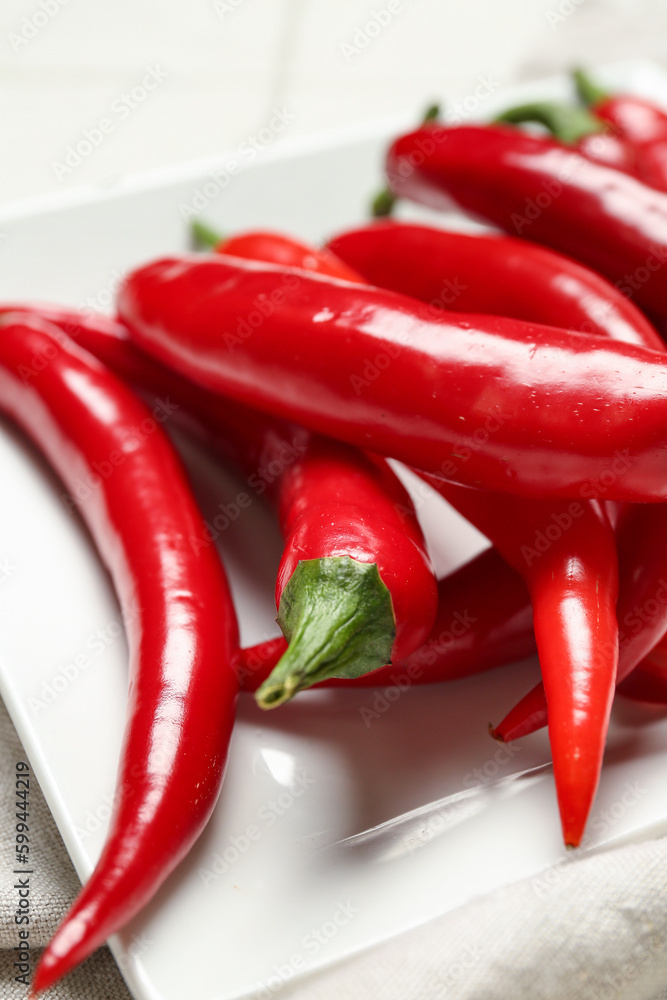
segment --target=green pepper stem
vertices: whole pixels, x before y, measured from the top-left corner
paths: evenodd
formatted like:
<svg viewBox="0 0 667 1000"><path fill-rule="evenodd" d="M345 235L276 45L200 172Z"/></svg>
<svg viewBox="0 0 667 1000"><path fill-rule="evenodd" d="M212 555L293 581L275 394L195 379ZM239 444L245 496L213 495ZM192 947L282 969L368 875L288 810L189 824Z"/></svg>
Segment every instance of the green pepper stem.
<svg viewBox="0 0 667 1000"><path fill-rule="evenodd" d="M385 188L375 195L371 203L371 216L374 218L382 218L391 216L395 205L398 199L389 188ZM426 124L437 119L440 116L441 108L440 104L434 102L426 108L421 119L421 125Z"/></svg>
<svg viewBox="0 0 667 1000"><path fill-rule="evenodd" d="M389 188L380 191L374 198L371 205L371 214L373 218L382 218L391 216L395 205L398 199Z"/></svg>
<svg viewBox="0 0 667 1000"><path fill-rule="evenodd" d="M610 95L591 79L585 71L580 68L576 68L572 71L572 75L579 99L588 107L594 106L608 98Z"/></svg>
<svg viewBox="0 0 667 1000"><path fill-rule="evenodd" d="M203 249L215 249L224 240L224 236L201 221L194 219L191 223L191 236L196 247Z"/></svg>
<svg viewBox="0 0 667 1000"><path fill-rule="evenodd" d="M495 122L516 124L528 122L536 122L545 126L553 136L568 145L575 143L584 136L600 132L605 128L604 124L587 110L576 106L544 101L527 104L509 109L496 117Z"/></svg>
<svg viewBox="0 0 667 1000"><path fill-rule="evenodd" d="M256 693L257 704L266 709L273 708L290 699L298 692L328 678L356 678L389 663L396 632L391 596L380 576L375 563L362 563L347 556L300 561L281 596L278 620L289 646L272 672Z"/></svg>

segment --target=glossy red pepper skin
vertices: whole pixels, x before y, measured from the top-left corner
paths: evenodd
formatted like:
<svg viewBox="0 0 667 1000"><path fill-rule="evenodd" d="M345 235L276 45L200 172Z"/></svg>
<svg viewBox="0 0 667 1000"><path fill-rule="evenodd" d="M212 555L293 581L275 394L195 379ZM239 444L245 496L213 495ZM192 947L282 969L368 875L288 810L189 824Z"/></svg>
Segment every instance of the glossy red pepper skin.
<svg viewBox="0 0 667 1000"><path fill-rule="evenodd" d="M293 267L310 272L353 282L359 282L359 275L327 248L316 248L286 235L265 231L243 233L220 241L215 249L216 253L234 256L252 260L265 261L288 267Z"/></svg>
<svg viewBox="0 0 667 1000"><path fill-rule="evenodd" d="M201 385L342 440L389 455L445 478L491 489L545 497L585 496L599 477L609 473L609 433L613 425L614 445L629 465L608 490L608 499L658 500L667 498L667 367L658 353L501 317L444 314L424 320L423 307L407 297L365 286L354 286L264 264L212 256L166 258L137 269L126 278L120 290L119 312L138 346Z"/></svg>
<svg viewBox="0 0 667 1000"><path fill-rule="evenodd" d="M636 153L631 144L627 142L612 128L589 111L578 106L551 101L537 100L507 110L495 118L495 123L506 124L538 123L546 127L548 133L568 148L575 150L591 161L612 167L637 177Z"/></svg>
<svg viewBox="0 0 667 1000"><path fill-rule="evenodd" d="M576 150L584 157L602 165L607 166L647 181L637 173L636 158L632 149L629 144L621 140L617 135L605 133L598 133L580 137L575 146Z"/></svg>
<svg viewBox="0 0 667 1000"><path fill-rule="evenodd" d="M623 682L661 640L667 629L667 520L663 505L630 507L623 515L617 529L617 543L619 558L619 597L617 607L619 626L619 659L617 683ZM543 689L540 684L515 706L494 730L494 736L507 742L532 733L547 724L547 708Z"/></svg>
<svg viewBox="0 0 667 1000"><path fill-rule="evenodd" d="M641 163L641 178L645 183L663 191L667 191L667 138L659 142L653 143L647 148L642 150Z"/></svg>
<svg viewBox="0 0 667 1000"><path fill-rule="evenodd" d="M667 190L667 111L648 100L631 94L615 94L602 96L591 104L591 110L598 119L608 125L615 135L633 151L635 172L644 182L662 190Z"/></svg>
<svg viewBox="0 0 667 1000"><path fill-rule="evenodd" d="M371 284L411 296L430 305L432 310L447 310L466 313L487 313L569 329L580 333L606 336L618 341L663 351L664 343L653 326L631 301L601 276L567 257L535 244L506 236L483 234L474 235L388 219L344 232L333 237L326 245Z"/></svg>
<svg viewBox="0 0 667 1000"><path fill-rule="evenodd" d="M591 500L557 504L495 494L491 504L487 493L442 483L430 477L431 484L493 542L494 546L523 577L529 589L533 611L534 630L548 709L549 736L564 841L567 846L579 846L598 786L615 685L618 657L618 626L616 616L618 572L615 538L605 510Z"/></svg>
<svg viewBox="0 0 667 1000"><path fill-rule="evenodd" d="M588 108L548 101L537 101L509 109L498 117L495 121L516 123L537 122L546 126L551 135L568 147L576 150L591 161L604 164L632 175L643 182L663 191L667 189L667 113L644 99L629 95L606 95L580 71L575 71L575 78L580 96Z"/></svg>
<svg viewBox="0 0 667 1000"><path fill-rule="evenodd" d="M367 456L358 450L312 433L294 424L274 418L204 390L154 361L131 343L125 328L114 320L45 304L33 307L130 384L176 404L174 418L212 447L216 452L240 467L247 476L249 493L269 496L277 509L285 542L276 582L276 608L280 608L282 596L300 561L347 556L360 562L376 564L381 580L389 591L395 620L395 637L391 651L391 662L404 660L427 639L436 615L438 597L435 576L410 495L384 460ZM210 536L203 522L191 540L194 551L210 547ZM17 304L1 305L0 311L22 308Z"/></svg>
<svg viewBox="0 0 667 1000"><path fill-rule="evenodd" d="M493 548L489 548L438 582L438 614L429 635L421 647L401 661L352 680L333 679L322 682L320 687L377 687L407 684L429 684L458 679L523 659L536 653L529 594L522 579ZM281 637L241 650L238 666L241 691L255 691L268 676L285 649L285 640Z"/></svg>
<svg viewBox="0 0 667 1000"><path fill-rule="evenodd" d="M640 147L667 140L667 112L646 99L631 94L616 94L605 97L592 106L592 111L599 119L612 127L615 132L636 147Z"/></svg>
<svg viewBox="0 0 667 1000"><path fill-rule="evenodd" d="M34 977L34 991L46 989L126 923L151 897L196 840L213 810L223 777L235 711L238 683L234 668L238 647L237 625L228 587L217 555L212 548L194 554L189 539L202 521L176 453L146 407L110 372L40 319L8 316L0 322L0 406L38 446L73 496L82 478L100 483L78 508L113 579L122 606L134 610L125 618L130 650L130 688L125 736L117 782L117 797L108 838L97 866L42 956ZM103 478L94 473L113 456L113 473ZM143 422L150 421L151 433L138 439ZM34 358L49 359L38 371Z"/></svg>
<svg viewBox="0 0 667 1000"><path fill-rule="evenodd" d="M394 612L396 635L391 652L391 662L404 660L426 640L436 615L438 597L435 576L409 494L384 460L370 458L346 445L309 434L303 455L286 467L280 477L277 501L279 517L286 544L276 583L277 605L300 560L327 557L348 556L360 562L376 564L381 579L390 592Z"/></svg>
<svg viewBox="0 0 667 1000"><path fill-rule="evenodd" d="M398 138L387 154L386 170L391 190L397 195L439 208L449 208L453 203L473 215L517 235L559 250L600 272L648 312L659 318L667 317L667 285L661 272L667 259L667 195L615 169L591 161L551 139L529 135L516 128L501 126L432 126Z"/></svg>

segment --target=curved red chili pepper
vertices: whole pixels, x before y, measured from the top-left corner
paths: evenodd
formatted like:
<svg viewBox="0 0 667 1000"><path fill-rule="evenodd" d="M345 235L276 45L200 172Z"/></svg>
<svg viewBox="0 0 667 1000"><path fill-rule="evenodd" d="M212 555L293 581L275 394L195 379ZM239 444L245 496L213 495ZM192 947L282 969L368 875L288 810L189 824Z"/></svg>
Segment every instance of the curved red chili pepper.
<svg viewBox="0 0 667 1000"><path fill-rule="evenodd" d="M617 662L617 559L613 532L599 505L589 501L554 504L468 490L428 478L432 485L496 545L499 551L527 582L533 605L537 645L548 699L550 731L556 785L566 843L579 844L598 782L614 688ZM454 277L460 294L447 306L566 325L647 345L663 346L657 333L632 305L603 279L558 254L502 237L474 236L390 221L343 234L329 243L336 253L376 284L411 293L428 302L445 304L438 296L447 275Z"/></svg>
<svg viewBox="0 0 667 1000"><path fill-rule="evenodd" d="M609 94L600 88L580 69L573 74L580 98L588 105L595 118L607 125L622 142L632 150L635 172L644 182L662 190L667 190L667 111L649 100L630 94Z"/></svg>
<svg viewBox="0 0 667 1000"><path fill-rule="evenodd" d="M78 507L111 574L122 605L134 611L125 618L130 648L130 688L126 728L110 832L97 866L42 956L35 974L34 991L42 991L75 966L142 908L196 840L214 808L224 773L238 687L234 666L238 645L236 620L227 584L215 549L194 553L188 541L202 520L174 450L147 408L95 359L68 342L49 324L37 318L10 315L0 320L0 406L37 444L75 498L82 478L99 484ZM113 472L99 477L95 471L112 463ZM35 358L48 358L48 364L35 368Z"/></svg>
<svg viewBox="0 0 667 1000"><path fill-rule="evenodd" d="M618 341L663 351L664 344L656 330L632 302L601 276L569 258L540 246L506 236L483 234L473 235L388 219L337 234L326 246L373 285L402 293L430 304L434 310L495 314L565 328L582 333L606 336Z"/></svg>
<svg viewBox="0 0 667 1000"><path fill-rule="evenodd" d="M619 685L651 651L667 631L667 519L663 505L631 506L623 515L617 529L617 543L619 559L619 595L617 607L617 616L619 624L619 659L617 681ZM509 742L532 733L547 724L547 707L543 689L540 684L519 702L493 731L496 738Z"/></svg>
<svg viewBox="0 0 667 1000"><path fill-rule="evenodd" d="M248 259L266 261L287 267L292 267L327 276L355 282L359 282L359 276L333 253L325 248L316 248L295 238L278 233L262 230L246 232L227 238L222 237L197 222L193 227L196 237L217 253Z"/></svg>
<svg viewBox="0 0 667 1000"><path fill-rule="evenodd" d="M262 693L262 706L270 707L327 676L357 677L388 662L403 661L426 640L436 615L437 589L433 570L410 495L384 461L212 394L176 375L133 347L120 323L56 306L33 306L129 383L179 404L174 417L245 471L251 493L270 496L277 507L285 542L276 583L277 618L291 640L275 675ZM195 551L211 546L209 531L203 523L190 541Z"/></svg>
<svg viewBox="0 0 667 1000"><path fill-rule="evenodd" d="M492 547L438 582L438 612L430 634L421 647L401 661L349 681L344 679L331 679L321 683L321 687L332 687L400 685L404 683L429 684L465 677L531 656L536 652L529 595L522 579ZM242 650L237 668L242 691L255 691L269 675L286 648L286 641L280 637Z"/></svg>
<svg viewBox="0 0 667 1000"><path fill-rule="evenodd" d="M565 844L578 847L598 785L615 685L618 656L618 626L616 616L618 569L614 534L605 511L593 501L572 501L568 504L523 499L500 494L489 495L483 491L468 490L427 477L429 482L489 539L509 563L522 575L530 591L535 636L549 712L548 720L556 789Z"/></svg>
<svg viewBox="0 0 667 1000"><path fill-rule="evenodd" d="M667 500L667 366L656 352L501 317L445 314L425 319L423 306L397 294L234 258L209 256L166 258L137 269L124 280L119 297L120 314L138 345L200 384L332 436L400 459L434 474L486 488L545 497L590 496L596 481L608 475L610 414L614 419L614 446L627 467L608 489L608 499Z"/></svg>
<svg viewBox="0 0 667 1000"><path fill-rule="evenodd" d="M556 249L594 268L613 282L644 309L660 318L667 318L667 285L661 272L667 260L667 195L613 168L594 163L552 139L527 134L518 129L502 125L445 127L433 124L396 140L388 151L386 169L393 193L436 207L450 208L453 202L466 211L509 232Z"/></svg>
<svg viewBox="0 0 667 1000"><path fill-rule="evenodd" d="M636 146L667 139L667 111L645 98L630 94L610 94L593 81L584 70L579 68L573 71L572 75L579 97L597 118L612 126L619 135Z"/></svg>
<svg viewBox="0 0 667 1000"><path fill-rule="evenodd" d="M389 662L401 661L419 648L428 635L437 610L437 586L410 496L384 460L370 458L344 444L309 435L305 454L289 465L280 476L277 504L286 544L277 579L276 592L280 609L279 621L290 645L276 669L257 694L261 707L272 707L326 676L356 678ZM388 590L387 599L377 589Z"/></svg>

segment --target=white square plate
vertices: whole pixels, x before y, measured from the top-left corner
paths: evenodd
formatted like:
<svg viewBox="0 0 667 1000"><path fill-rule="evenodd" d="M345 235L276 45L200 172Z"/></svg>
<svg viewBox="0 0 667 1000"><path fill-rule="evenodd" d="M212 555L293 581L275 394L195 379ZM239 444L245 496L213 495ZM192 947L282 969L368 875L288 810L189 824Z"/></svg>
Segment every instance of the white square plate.
<svg viewBox="0 0 667 1000"><path fill-rule="evenodd" d="M143 914L110 943L137 1000L225 1000L272 996L287 980L383 940L509 881L530 876L564 859L545 733L506 749L489 741L486 731L537 678L533 661L470 680L404 692L310 691L274 713L260 713L249 696L242 696L226 782L214 817L193 851ZM5 421L0 426L0 524L0 608L0 687L81 879L91 872L105 837L124 716L127 665L118 604L85 531L63 502L59 485L20 436ZM122 271L146 259L187 247L186 206L206 205L201 217L229 233L253 226L281 229L316 240L363 219L380 178L381 153L388 139L411 122L394 120L282 146L229 180L222 159L119 183L113 190L89 190L6 210L0 220L0 299L48 300L108 308ZM615 712L601 786L583 853L667 828L663 781L667 765L667 723L661 714L623 706ZM272 591L281 546L273 516L258 499L218 539L237 599L246 643L274 635ZM421 509L439 569L452 567L481 547L480 537L433 497ZM248 486L222 470L196 447L187 446L187 459L207 519ZM667 77L649 64L631 64L599 72L604 81L667 101ZM567 97L569 84L560 77L505 92L486 113L535 96ZM424 212L403 208L402 213L424 218Z"/></svg>

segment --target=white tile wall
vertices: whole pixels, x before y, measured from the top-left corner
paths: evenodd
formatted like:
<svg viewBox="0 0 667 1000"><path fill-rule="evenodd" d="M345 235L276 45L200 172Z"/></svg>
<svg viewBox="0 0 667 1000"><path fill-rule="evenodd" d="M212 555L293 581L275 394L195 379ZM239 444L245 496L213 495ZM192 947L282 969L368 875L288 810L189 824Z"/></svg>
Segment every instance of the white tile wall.
<svg viewBox="0 0 667 1000"><path fill-rule="evenodd" d="M647 55L667 64L667 0L275 0L115 0L5 0L0 7L0 120L2 131L1 202L96 181L163 164L209 155L234 146L268 122L273 107L285 107L296 118L276 139L404 109L418 111L434 97L457 101L473 93L481 79L500 89L523 78L564 68L574 61L594 62ZM62 162L68 148L107 117L113 126L92 153L66 173L53 165ZM150 66L167 75L162 83L123 113L116 102L140 83Z"/></svg>

